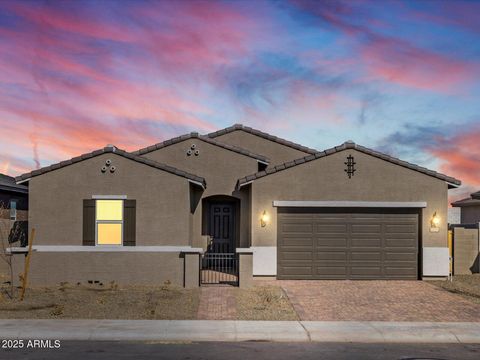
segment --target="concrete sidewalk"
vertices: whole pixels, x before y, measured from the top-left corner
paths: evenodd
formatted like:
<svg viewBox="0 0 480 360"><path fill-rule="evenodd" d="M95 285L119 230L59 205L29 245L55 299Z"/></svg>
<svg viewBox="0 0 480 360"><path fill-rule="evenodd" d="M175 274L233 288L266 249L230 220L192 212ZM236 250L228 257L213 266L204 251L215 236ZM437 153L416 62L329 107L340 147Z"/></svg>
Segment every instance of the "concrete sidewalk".
<svg viewBox="0 0 480 360"><path fill-rule="evenodd" d="M390 343L480 343L480 323L439 323L417 322L341 322L297 321L220 321L186 320L182 321L154 320L0 320L0 339L48 339L71 340L116 341L126 340L135 341L224 341L331 342Z"/></svg>

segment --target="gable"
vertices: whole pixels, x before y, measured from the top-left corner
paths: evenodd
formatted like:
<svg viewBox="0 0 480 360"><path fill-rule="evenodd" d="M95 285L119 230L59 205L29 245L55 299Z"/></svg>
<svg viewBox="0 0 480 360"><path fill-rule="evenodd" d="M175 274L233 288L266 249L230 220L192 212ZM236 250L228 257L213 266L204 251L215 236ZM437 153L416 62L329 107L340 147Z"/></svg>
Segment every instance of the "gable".
<svg viewBox="0 0 480 360"><path fill-rule="evenodd" d="M449 187L457 187L461 185L461 181L452 177L418 166L364 147L351 142L347 142L339 146L311 155L291 161L239 179L238 186L240 187L255 180L265 177L274 177L278 173L296 171L296 172L308 169L318 163L319 166L330 163L332 157L337 158L340 153L343 157L344 152L355 153L364 159L368 159L367 163L373 163L380 167L385 167L388 169L402 170L406 174L415 174L425 176L433 180L440 180L448 184ZM322 170L330 175L332 172L340 174L344 174L348 155L344 155L345 159L331 168L327 166ZM357 170L355 174L359 171L357 163ZM379 172L371 172L371 174L375 174ZM324 176L320 173L319 176ZM396 178L391 181L396 181Z"/></svg>
<svg viewBox="0 0 480 360"><path fill-rule="evenodd" d="M108 145L107 147L67 160L41 168L25 174L20 175L16 179L17 183L30 181L33 178L50 173L54 173L67 168L71 171L70 167L78 168L77 165L96 160L98 163L98 157L113 156L120 158L124 161L130 162L130 166L133 163L138 166L144 166L155 170L156 171L161 170L167 173L186 179L191 182L204 188L206 187L205 179L198 176L165 164L156 162L127 152L119 149L112 145ZM104 173L113 169L106 163L99 168Z"/></svg>
<svg viewBox="0 0 480 360"><path fill-rule="evenodd" d="M270 158L270 164L273 165L282 163L311 154L315 154L317 150L306 147L302 145L298 144L241 124L236 124L209 134L208 137L220 140L220 141L242 147L264 155Z"/></svg>
<svg viewBox="0 0 480 360"><path fill-rule="evenodd" d="M179 141L167 146L160 147L159 149L150 151L140 156L153 160L156 162L167 162L173 166L184 169L189 172L195 173L204 178L208 183L207 194L231 194L235 189L238 178L250 173L259 171L259 160L255 158L238 153L216 145L197 137L193 137Z"/></svg>

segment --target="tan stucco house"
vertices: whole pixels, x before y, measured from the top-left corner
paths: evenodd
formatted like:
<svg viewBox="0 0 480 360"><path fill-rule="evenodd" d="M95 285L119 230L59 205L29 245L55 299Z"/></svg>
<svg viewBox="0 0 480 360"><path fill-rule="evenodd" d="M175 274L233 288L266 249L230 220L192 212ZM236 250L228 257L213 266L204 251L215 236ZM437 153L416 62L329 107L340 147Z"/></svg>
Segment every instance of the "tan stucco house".
<svg viewBox="0 0 480 360"><path fill-rule="evenodd" d="M480 190L471 194L469 198L465 198L452 203L452 207L460 209L460 224L476 224L480 223Z"/></svg>
<svg viewBox="0 0 480 360"><path fill-rule="evenodd" d="M459 180L366 148L351 142L323 151L317 151L242 125L234 126L206 135L191 133L130 153L111 146L19 176L16 183L29 185L29 229L36 228L31 277L34 284L93 281L144 284L159 284L166 281L185 286L199 286L199 253L253 253L252 275L275 277L279 279L418 279L448 275L447 221L448 189L460 186Z"/></svg>

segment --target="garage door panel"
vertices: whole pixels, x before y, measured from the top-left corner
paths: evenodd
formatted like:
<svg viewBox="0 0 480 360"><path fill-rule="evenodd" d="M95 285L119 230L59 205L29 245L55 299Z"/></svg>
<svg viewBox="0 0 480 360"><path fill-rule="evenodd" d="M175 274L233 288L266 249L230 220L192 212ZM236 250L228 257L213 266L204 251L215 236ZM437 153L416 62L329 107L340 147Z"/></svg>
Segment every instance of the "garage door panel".
<svg viewBox="0 0 480 360"><path fill-rule="evenodd" d="M416 253L410 252L394 252L389 251L385 252L385 260L388 261L394 261L392 260L399 261L409 261L414 262L416 263L418 255Z"/></svg>
<svg viewBox="0 0 480 360"><path fill-rule="evenodd" d="M406 233L413 234L417 231L416 226L415 224L409 224L386 224L385 226L385 230L387 234L395 234L399 233L404 234Z"/></svg>
<svg viewBox="0 0 480 360"><path fill-rule="evenodd" d="M380 251L376 252L365 252L351 251L350 254L350 258L351 262L358 261L381 261L382 259L382 254Z"/></svg>
<svg viewBox="0 0 480 360"><path fill-rule="evenodd" d="M313 247L314 243L314 239L311 237L298 237L284 236L281 240L282 246L287 247L303 246L304 247Z"/></svg>
<svg viewBox="0 0 480 360"><path fill-rule="evenodd" d="M316 266L315 268L317 276L318 275L322 275L339 276L345 276L347 273L347 268L344 266Z"/></svg>
<svg viewBox="0 0 480 360"><path fill-rule="evenodd" d="M377 266L371 265L373 266L352 266L350 270L350 274L352 277L355 276L364 276L381 277L382 275L382 269L379 263Z"/></svg>
<svg viewBox="0 0 480 360"><path fill-rule="evenodd" d="M382 239L380 238L352 238L350 242L350 246L353 247L376 247L380 248L382 245Z"/></svg>
<svg viewBox="0 0 480 360"><path fill-rule="evenodd" d="M416 266L417 265L413 264L411 266L407 267L386 267L385 270L385 274L393 278L401 278L405 279L406 278L414 280L418 279L417 278L417 271Z"/></svg>
<svg viewBox="0 0 480 360"><path fill-rule="evenodd" d="M344 237L338 238L319 238L315 239L315 243L317 247L321 248L328 247L336 247L334 248L342 247L346 248L348 243L348 239Z"/></svg>
<svg viewBox="0 0 480 360"><path fill-rule="evenodd" d="M390 248L416 248L416 240L412 238L408 239L400 239L388 238L384 240L385 246L385 247Z"/></svg>
<svg viewBox="0 0 480 360"><path fill-rule="evenodd" d="M345 224L316 224L315 227L315 232L316 234L320 234L324 233L333 234L337 233L344 234L347 230L347 225Z"/></svg>
<svg viewBox="0 0 480 360"><path fill-rule="evenodd" d="M349 213L325 213L326 209L305 209L303 214L297 209L294 214L282 211L279 221L278 230L278 277L282 279L416 279L418 275L418 214L408 213L393 213L383 214L381 209L376 214L370 209L364 213L359 208Z"/></svg>
<svg viewBox="0 0 480 360"><path fill-rule="evenodd" d="M291 266L285 265L287 266L282 267L282 274L287 275L296 275L294 276L303 275L312 275L312 267L310 266L303 266L305 267L297 266Z"/></svg>
<svg viewBox="0 0 480 360"><path fill-rule="evenodd" d="M351 231L353 234L364 233L373 234L377 234L381 233L383 227L379 224L352 224L351 227Z"/></svg>
<svg viewBox="0 0 480 360"><path fill-rule="evenodd" d="M311 252L299 251L297 252L291 251L287 252L284 252L282 255L282 260L313 260L313 253Z"/></svg>
<svg viewBox="0 0 480 360"><path fill-rule="evenodd" d="M292 233L300 233L298 234L307 233L312 233L313 231L313 225L308 223L304 224L296 224L290 223L288 224L283 224L282 228L282 232L287 234Z"/></svg>
<svg viewBox="0 0 480 360"><path fill-rule="evenodd" d="M328 261L329 260L341 260L346 261L348 256L348 255L346 251L331 251L335 249L329 249L329 250L318 252L318 250L315 254L315 259L318 260Z"/></svg>

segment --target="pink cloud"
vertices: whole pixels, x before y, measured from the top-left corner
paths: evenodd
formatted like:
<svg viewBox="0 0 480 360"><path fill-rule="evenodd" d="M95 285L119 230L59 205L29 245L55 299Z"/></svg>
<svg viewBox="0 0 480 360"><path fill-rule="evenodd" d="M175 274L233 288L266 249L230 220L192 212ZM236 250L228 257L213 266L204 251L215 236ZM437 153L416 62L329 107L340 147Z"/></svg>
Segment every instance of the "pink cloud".
<svg viewBox="0 0 480 360"><path fill-rule="evenodd" d="M473 73L479 73L478 65L430 51L416 47L402 40L376 36L375 38L360 47L360 54L366 67L367 74L373 77L381 78L387 81L412 88L442 92L449 92L458 90L460 86L471 81Z"/></svg>

